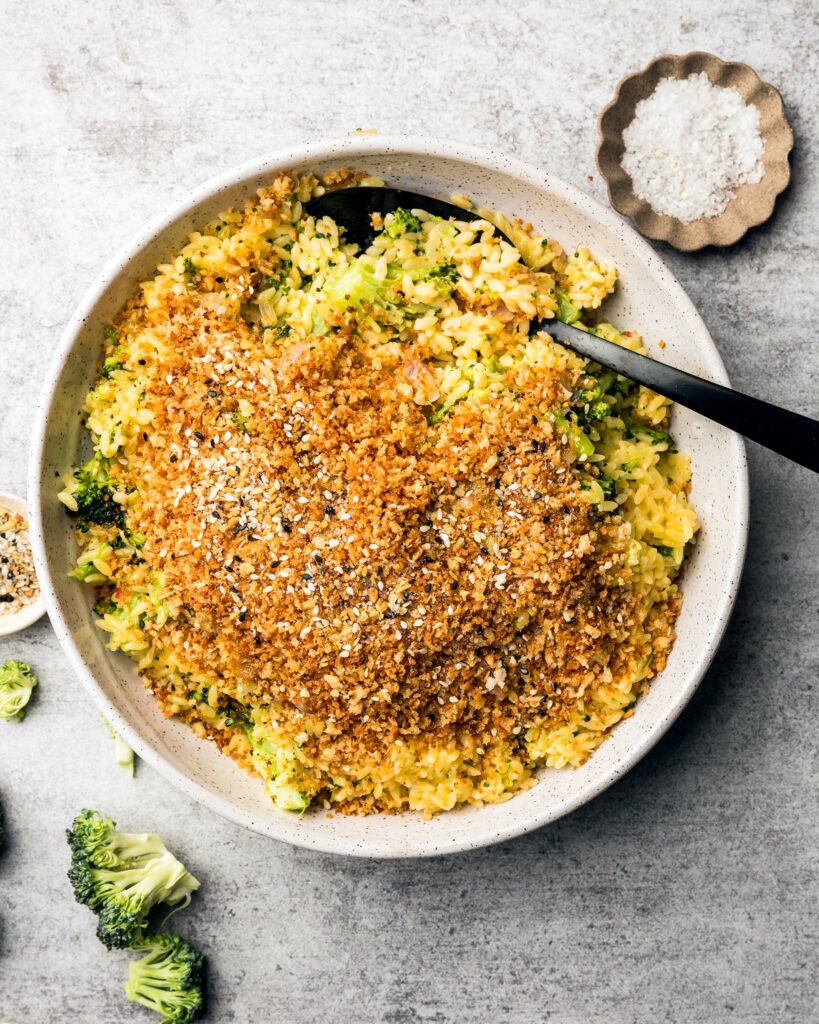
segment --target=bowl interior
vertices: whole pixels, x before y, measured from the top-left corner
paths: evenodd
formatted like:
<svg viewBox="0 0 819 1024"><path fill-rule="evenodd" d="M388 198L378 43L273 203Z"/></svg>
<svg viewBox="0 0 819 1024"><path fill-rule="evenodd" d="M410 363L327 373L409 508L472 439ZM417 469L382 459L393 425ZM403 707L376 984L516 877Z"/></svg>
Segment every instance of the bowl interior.
<svg viewBox="0 0 819 1024"><path fill-rule="evenodd" d="M114 262L71 323L46 388L31 478L32 533L45 595L55 628L72 662L105 713L141 755L187 793L234 820L275 838L333 852L371 856L418 856L480 846L532 829L585 802L625 772L662 734L688 700L714 652L731 608L744 552L747 492L744 450L737 436L682 409L675 410L673 429L681 449L694 454L693 500L704 528L684 581L684 605L678 624L678 638L667 667L635 710L580 770L543 772L536 787L503 804L455 811L425 822L415 815L352 818L316 812L297 819L267 804L261 785L179 722L163 718L126 657L108 652L92 620L89 591L66 578L75 551L69 523L57 501L61 474L76 460L83 436L80 408L97 366L105 325L139 281L184 240L188 232L269 181L275 170L301 167L323 171L348 163L416 191L446 196L453 191L468 192L478 203L523 217L568 246L586 242L599 258L616 263L622 282L606 313L615 323L644 333L655 356L659 339L666 341L662 359L700 375L726 383L725 371L703 323L667 269L630 227L573 188L516 162L458 147L355 137L322 146L308 147L257 163L195 193L182 208L152 227L125 255Z"/></svg>

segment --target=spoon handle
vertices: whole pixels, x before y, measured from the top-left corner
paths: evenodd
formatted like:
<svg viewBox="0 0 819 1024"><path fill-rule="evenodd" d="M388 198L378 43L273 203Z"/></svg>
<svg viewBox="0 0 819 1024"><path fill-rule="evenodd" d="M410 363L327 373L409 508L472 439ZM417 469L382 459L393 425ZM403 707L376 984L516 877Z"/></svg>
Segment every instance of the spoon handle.
<svg viewBox="0 0 819 1024"><path fill-rule="evenodd" d="M558 321L538 322L533 328L547 332L555 340L581 355L617 372L690 409L723 425L819 474L819 421L807 417L700 378Z"/></svg>

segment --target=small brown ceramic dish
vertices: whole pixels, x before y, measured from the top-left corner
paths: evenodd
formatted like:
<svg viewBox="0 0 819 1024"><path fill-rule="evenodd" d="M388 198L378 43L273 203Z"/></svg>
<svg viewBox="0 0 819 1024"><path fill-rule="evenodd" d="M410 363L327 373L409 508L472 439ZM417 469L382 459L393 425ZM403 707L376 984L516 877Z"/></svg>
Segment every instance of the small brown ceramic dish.
<svg viewBox="0 0 819 1024"><path fill-rule="evenodd" d="M763 223L771 216L777 196L786 188L790 177L789 154L793 144L793 137L779 92L772 86L763 82L747 64L722 61L713 54L699 51L683 55L661 55L641 71L624 77L617 87L613 101L602 111L599 120L598 166L607 183L610 201L616 210L630 218L638 230L649 238L663 240L682 251L693 251L708 245L725 246L735 243L752 227ZM746 103L753 103L760 111L760 130L764 145L763 160L764 172L760 181L737 188L735 197L720 215L684 223L673 217L659 214L646 202L635 195L630 178L623 169L621 163L624 151L623 132L633 119L637 104L652 94L658 82L664 78L685 78L704 71L713 85L735 88Z"/></svg>

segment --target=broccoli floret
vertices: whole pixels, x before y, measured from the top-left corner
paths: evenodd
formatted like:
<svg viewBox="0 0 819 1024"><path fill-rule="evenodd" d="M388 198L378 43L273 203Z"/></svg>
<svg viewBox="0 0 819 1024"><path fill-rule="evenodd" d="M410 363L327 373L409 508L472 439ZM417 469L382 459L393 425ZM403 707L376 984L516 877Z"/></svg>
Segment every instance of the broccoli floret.
<svg viewBox="0 0 819 1024"><path fill-rule="evenodd" d="M162 1024L188 1024L193 1021L201 1008L203 1000L204 957L189 941L175 934L161 933L140 940L130 948L147 955L130 963L128 980L125 985L125 991L128 999L160 1014Z"/></svg>
<svg viewBox="0 0 819 1024"><path fill-rule="evenodd" d="M588 413L588 418L599 421L612 414L612 405L602 400L597 400L591 404Z"/></svg>
<svg viewBox="0 0 819 1024"><path fill-rule="evenodd" d="M37 683L37 679L29 665L24 662L15 660L7 660L0 667L0 719L22 721L33 690Z"/></svg>
<svg viewBox="0 0 819 1024"><path fill-rule="evenodd" d="M111 482L105 462L99 455L95 455L73 474L77 486L69 492L77 506L76 511L70 509L68 513L76 516L81 529L86 530L93 524L123 528L125 524L125 512L124 507L112 499L116 489Z"/></svg>
<svg viewBox="0 0 819 1024"><path fill-rule="evenodd" d="M407 209L398 207L394 212L388 224L383 232L392 238L396 238L406 233L416 233L421 231L421 221Z"/></svg>
<svg viewBox="0 0 819 1024"><path fill-rule="evenodd" d="M68 875L77 901L90 907L98 916L97 936L109 948L124 948L139 940L151 909L163 903L175 908L186 904L200 884L167 849L158 835L117 833L114 822L95 811L85 810L76 817L67 835L71 854L71 864Z"/></svg>

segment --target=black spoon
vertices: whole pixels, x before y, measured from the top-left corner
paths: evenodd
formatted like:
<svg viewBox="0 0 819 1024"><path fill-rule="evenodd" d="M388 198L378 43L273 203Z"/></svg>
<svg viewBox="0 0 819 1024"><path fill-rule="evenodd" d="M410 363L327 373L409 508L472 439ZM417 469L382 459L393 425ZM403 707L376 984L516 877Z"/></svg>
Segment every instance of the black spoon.
<svg viewBox="0 0 819 1024"><path fill-rule="evenodd" d="M819 421L798 414L695 376L558 321L550 320L533 321L531 330L546 332L556 341L586 357L814 471L819 473ZM438 199L409 191L384 187L359 186L328 192L306 204L305 210L314 217L329 216L345 231L346 240L365 248L377 234L370 221L373 213L386 214L399 208L420 209L445 219L473 220L481 219L479 214Z"/></svg>

